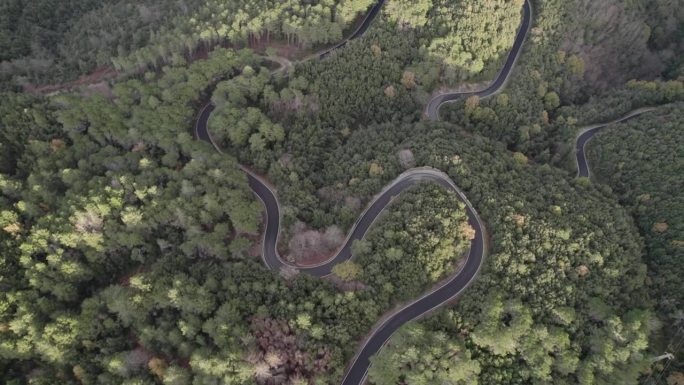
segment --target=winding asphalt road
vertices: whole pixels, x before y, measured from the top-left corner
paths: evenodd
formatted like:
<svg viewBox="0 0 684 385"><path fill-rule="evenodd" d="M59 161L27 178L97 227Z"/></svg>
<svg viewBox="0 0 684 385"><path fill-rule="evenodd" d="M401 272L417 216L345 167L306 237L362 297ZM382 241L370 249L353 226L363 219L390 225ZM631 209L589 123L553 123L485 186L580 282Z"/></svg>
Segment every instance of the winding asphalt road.
<svg viewBox="0 0 684 385"><path fill-rule="evenodd" d="M327 57L331 52L339 48L343 47L351 40L357 39L363 35L368 29L376 17L379 13L384 4L385 4L386 0L378 0L371 8L361 23L357 28L350 36L338 43L333 46L322 51L317 54L320 59Z"/></svg>
<svg viewBox="0 0 684 385"><path fill-rule="evenodd" d="M510 75L512 69L521 51L522 46L529 31L531 23L532 12L530 0L525 0L523 7L522 21L517 33L512 49L511 49L503 66L494 80L489 86L481 90L460 92L449 92L440 94L433 97L427 104L425 112L429 119L434 121L439 120L439 108L446 103L455 101L465 96L476 96L483 98L490 96L500 91L506 83Z"/></svg>
<svg viewBox="0 0 684 385"><path fill-rule="evenodd" d="M585 149L586 145L598 131L611 125L624 122L647 112L655 110L655 107L645 107L634 110L619 118L609 122L596 124L582 128L576 139L576 153L577 177L589 177L590 175L589 166L585 154Z"/></svg>
<svg viewBox="0 0 684 385"><path fill-rule="evenodd" d="M465 195L445 173L435 169L423 167L409 170L399 176L376 196L361 215L350 231L344 244L332 258L316 266L304 267L295 267L301 271L317 276L325 276L330 274L333 266L352 257L351 246L355 240L362 239L373 223L396 196L413 185L427 181L434 182L455 193L465 205L469 223L475 231L465 263L462 268L437 286L411 302L387 315L373 329L370 334L361 345L346 371L342 385L360 385L365 381L372 356L378 352L400 326L427 313L457 297L477 276L487 251L484 236L485 227L478 214ZM280 228L281 211L275 193L264 180L246 167L240 167L247 174L249 186L264 204L267 218L262 245L262 257L267 267L276 271L289 264L276 252ZM439 107L444 103L455 100L462 96L474 94L483 97L493 94L504 86L522 46L531 22L531 8L528 0L523 5L523 18L512 49L503 67L492 84L482 91L445 93L434 97L428 104L426 111L430 119L437 120ZM344 46L349 41L363 35L382 8L386 0L378 0L352 35L340 43L317 54L318 58L325 58L334 50ZM208 120L215 106L208 103L201 111L195 126L195 134L197 138L212 144L217 151L222 152L213 139L208 128Z"/></svg>
<svg viewBox="0 0 684 385"><path fill-rule="evenodd" d="M422 182L429 181L436 183L453 192L464 202L469 223L475 231L465 263L461 269L437 287L388 316L384 322L377 326L354 358L343 381L343 385L362 384L367 374L371 358L400 326L444 304L462 292L476 277L486 254L486 247L483 235L485 228L478 214L465 195L445 173L432 168L423 167L411 169L403 173L387 186L372 201L356 222L343 245L334 257L319 265L311 267L295 267L301 271L317 276L325 276L331 274L332 267L352 257L351 246L354 241L362 239L372 224L395 197L408 188ZM277 251L277 245L280 228L280 208L275 194L267 184L257 175L243 167L247 174L249 186L265 205L267 218L263 241L262 259L269 268L276 271L289 264L281 258ZM213 145L217 151L222 152L213 140L208 129L208 119L215 106L209 104L202 109L195 128L195 136Z"/></svg>

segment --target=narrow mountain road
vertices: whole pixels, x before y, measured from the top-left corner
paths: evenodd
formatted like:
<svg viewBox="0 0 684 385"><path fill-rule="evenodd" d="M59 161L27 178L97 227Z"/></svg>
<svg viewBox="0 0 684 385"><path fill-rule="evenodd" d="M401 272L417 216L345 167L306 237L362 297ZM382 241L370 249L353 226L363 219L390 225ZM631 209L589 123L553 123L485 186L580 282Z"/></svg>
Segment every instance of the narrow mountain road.
<svg viewBox="0 0 684 385"><path fill-rule="evenodd" d="M657 109L654 107L645 107L634 110L619 118L609 122L601 123L585 127L581 129L579 134L576 139L576 153L577 177L589 177L590 175L589 166L586 158L585 151L586 144L590 141L597 132L603 128L629 120L642 114Z"/></svg>
<svg viewBox="0 0 684 385"><path fill-rule="evenodd" d="M418 183L431 182L436 183L455 193L465 205L469 223L475 231L465 263L461 269L439 285L387 316L373 328L370 334L362 343L346 371L342 385L360 385L365 382L370 364L370 358L377 353L395 331L404 324L425 314L455 298L472 283L481 267L487 251L484 235L485 227L477 212L464 194L446 174L433 168L422 167L412 169L403 173L376 195L351 229L345 242L333 257L319 265L307 267L295 267L304 272L317 276L328 276L336 264L352 258L351 246L355 240L362 239L374 222L388 206L393 198L408 188ZM262 243L262 257L267 267L276 271L287 265L277 252L278 239L280 231L281 211L276 194L267 183L249 169L242 167L243 171L247 174L249 186L264 204L267 218ZM531 22L531 8L528 0L523 5L523 18L512 49L502 69L490 86L483 90L466 93L448 93L437 95L427 104L426 113L432 120L438 120L438 110L442 104L455 100L465 95L474 94L483 97L496 93L504 86L522 46ZM379 13L386 0L378 0L352 35L336 45L314 55L322 60L334 50L344 46L351 40L362 36ZM211 136L208 126L208 120L215 107L208 103L201 111L196 123L195 137L212 144L217 151L222 152Z"/></svg>
<svg viewBox="0 0 684 385"><path fill-rule="evenodd" d="M429 167L422 167L408 170L400 175L376 196L361 215L351 230L345 242L334 257L317 266L307 267L295 267L302 271L318 277L330 275L334 265L352 258L351 248L353 241L362 239L374 222L390 204L392 199L411 186L428 181L436 183L454 192L465 205L469 224L475 231L464 266L457 272L439 286L391 314L384 322L377 326L358 352L346 374L343 384L347 385L363 383L370 365L370 359L400 326L444 304L462 292L475 278L483 262L486 252L484 235L485 228L478 214L465 195L445 173ZM249 186L264 204L267 218L262 245L262 257L267 267L275 271L289 264L280 257L277 250L278 237L280 232L280 207L274 191L257 175L243 167L242 170L247 173ZM222 152L211 136L207 122L215 106L209 104L202 109L195 128L195 136L213 145L217 151Z"/></svg>
<svg viewBox="0 0 684 385"><path fill-rule="evenodd" d="M350 41L358 38L362 36L368 29L377 16L387 0L377 0L377 2L372 6L370 10L366 15L361 23L354 31L350 36L338 43L333 46L322 51L316 54L318 58L322 59L326 57L335 50L343 47Z"/></svg>
<svg viewBox="0 0 684 385"><path fill-rule="evenodd" d="M425 113L429 119L434 121L439 120L439 108L446 103L455 101L466 96L476 96L483 98L493 95L500 91L506 83L518 57L531 25L532 12L530 0L526 0L523 6L522 13L522 21L515 38L513 46L509 53L503 66L494 80L486 88L475 91L453 92L448 92L436 95L427 104Z"/></svg>

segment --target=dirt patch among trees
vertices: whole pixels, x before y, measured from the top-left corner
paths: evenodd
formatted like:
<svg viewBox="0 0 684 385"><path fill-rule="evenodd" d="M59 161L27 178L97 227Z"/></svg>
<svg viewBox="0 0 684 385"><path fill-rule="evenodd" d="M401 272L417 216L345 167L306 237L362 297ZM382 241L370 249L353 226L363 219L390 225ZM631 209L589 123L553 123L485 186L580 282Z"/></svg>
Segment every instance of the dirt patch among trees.
<svg viewBox="0 0 684 385"><path fill-rule="evenodd" d="M58 92L80 86L103 82L105 79L109 79L117 77L119 72L108 66L104 66L98 68L90 74L80 76L79 78L73 81L61 84L45 85L37 85L29 83L23 85L24 91L31 93L42 93L49 94Z"/></svg>
<svg viewBox="0 0 684 385"><path fill-rule="evenodd" d="M303 266L315 264L326 260L331 257L334 253L344 241L344 232L338 227L333 225L322 231L310 229L302 222L298 221L292 227L290 233L292 236L288 244L289 251L286 257L287 260Z"/></svg>

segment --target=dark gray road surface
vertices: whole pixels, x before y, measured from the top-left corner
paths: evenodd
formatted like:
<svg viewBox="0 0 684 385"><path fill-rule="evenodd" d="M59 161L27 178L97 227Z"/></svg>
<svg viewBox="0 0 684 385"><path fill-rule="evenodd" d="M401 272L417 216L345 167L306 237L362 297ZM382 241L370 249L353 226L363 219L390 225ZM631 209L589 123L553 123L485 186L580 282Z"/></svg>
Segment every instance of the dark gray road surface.
<svg viewBox="0 0 684 385"><path fill-rule="evenodd" d="M429 118L434 121L439 120L439 109L444 103L453 101L465 96L477 96L481 98L487 97L499 91L504 85L509 76L521 49L530 27L532 14L530 0L526 0L523 6L522 22L519 28L512 48L503 66L495 79L487 88L477 91L453 92L437 95L428 102L426 109L426 113Z"/></svg>
<svg viewBox="0 0 684 385"><path fill-rule="evenodd" d="M622 117L615 120L586 127L578 136L576 140L576 151L577 175L579 177L589 177L590 175L589 166L585 154L585 149L586 145L598 131L608 126L624 122L636 117L644 113L654 110L656 107L644 107L631 111Z"/></svg>
<svg viewBox="0 0 684 385"><path fill-rule="evenodd" d="M339 48L343 47L351 40L361 37L368 29L376 17L379 13L384 4L385 4L386 0L378 0L371 8L371 9L367 14L362 22L357 28L349 37L345 39L333 46L323 51L318 54L319 58L322 59L328 56L333 51Z"/></svg>
<svg viewBox="0 0 684 385"><path fill-rule="evenodd" d="M418 183L429 181L434 182L456 193L465 204L469 223L475 230L475 236L471 243L466 262L460 271L436 289L424 295L393 314L383 323L377 327L358 352L343 381L343 385L361 384L365 377L370 364L369 360L401 325L426 313L452 299L471 283L479 270L485 256L484 227L477 213L465 196L447 175L437 170L428 168L416 168L403 173L374 199L353 227L345 243L335 256L319 266L299 269L314 276L324 276L330 274L332 267L341 262L351 258L351 246L354 240L362 239L372 224L396 196L406 189ZM277 253L277 241L280 228L280 213L278 201L271 189L256 176L246 170L250 187L264 204L267 217L267 221L263 241L263 259L269 268L277 271L286 264ZM214 108L210 103L201 112L195 128L195 136L215 146L207 127L208 119Z"/></svg>
<svg viewBox="0 0 684 385"><path fill-rule="evenodd" d="M351 258L351 245L356 240L362 239L375 220L390 203L392 199L406 189L418 183L429 181L436 183L456 193L465 204L469 223L475 231L475 236L471 243L467 259L461 270L439 286L386 317L384 321L377 325L362 345L347 370L343 385L361 385L365 380L370 364L370 359L400 326L444 304L458 295L471 283L478 273L486 253L484 234L485 229L477 213L465 196L447 175L437 170L426 168L417 168L405 172L378 194L357 221L350 232L346 241L334 257L322 264L312 267L298 268L302 271L317 276L324 276L330 274L333 266ZM278 270L287 264L277 253L277 242L280 229L280 209L276 196L267 184L249 170L242 168L248 175L249 186L264 204L267 218L263 242L263 260L271 270ZM523 18L512 49L502 69L493 83L484 90L470 93L450 93L437 96L428 103L427 111L429 118L438 120L439 105L466 95L488 96L496 92L503 86L520 51L531 21L531 11L529 0L526 1L523 8ZM345 45L348 41L359 37L366 31L381 9L386 0L379 0L372 8L357 30L347 39L319 54L319 59L328 56L332 51ZM195 137L210 143L220 151L212 139L207 127L208 119L215 106L209 104L202 109L195 128Z"/></svg>

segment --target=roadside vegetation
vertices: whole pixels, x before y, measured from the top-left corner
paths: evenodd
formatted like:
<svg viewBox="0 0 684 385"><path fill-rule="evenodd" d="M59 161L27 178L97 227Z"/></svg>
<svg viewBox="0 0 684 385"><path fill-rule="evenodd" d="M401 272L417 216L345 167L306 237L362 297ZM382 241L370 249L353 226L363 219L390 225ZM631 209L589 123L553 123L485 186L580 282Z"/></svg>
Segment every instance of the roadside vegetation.
<svg viewBox="0 0 684 385"><path fill-rule="evenodd" d="M681 338L681 328L684 317L682 310L684 302L684 284L680 278L684 273L681 262L684 258L684 229L681 224L684 213L684 164L682 160L684 137L683 124L684 106L681 102L663 108L630 122L604 130L587 145L593 178L608 185L624 205L630 209L645 241L644 261L649 267L649 286L658 313L662 316L663 328L656 336L657 349L677 353L675 349ZM682 354L680 350L675 362L681 362ZM684 369L679 363L672 371ZM678 375L672 374L673 380Z"/></svg>
<svg viewBox="0 0 684 385"><path fill-rule="evenodd" d="M533 1L534 22L515 70L503 91L488 99L466 98L441 107L442 123L424 119L425 102L440 89L475 89L495 77L513 42L523 1L389 0L366 34L323 60L307 60L274 75L261 54L301 56L338 41L351 30L373 3L369 0L292 3L232 1L68 1L55 6L52 2L12 0L0 6L0 374L0 382L10 384L320 385L339 383L358 343L389 308L413 299L458 269L473 234L457 196L429 182L403 192L353 248L354 259L335 267L333 277L317 279L293 270L267 271L260 258L262 205L252 194L238 164L249 166L275 185L283 216L280 250L293 262L311 262L333 253L363 209L383 187L408 168L427 165L446 172L463 191L486 223L489 252L479 276L458 301L424 319L404 325L373 360L368 380L375 385L424 384L637 384L667 367L652 361L682 335L681 236L681 132L684 89L682 74L682 0L641 0L629 2ZM667 104L655 112L599 134L588 147L593 179L574 178L574 138L582 125L611 120L637 107ZM119 74L102 84L50 96L18 92L21 87L72 80L103 66ZM208 126L223 155L191 136L199 109L210 101L216 106ZM683 376L681 352L665 373L675 385Z"/></svg>

